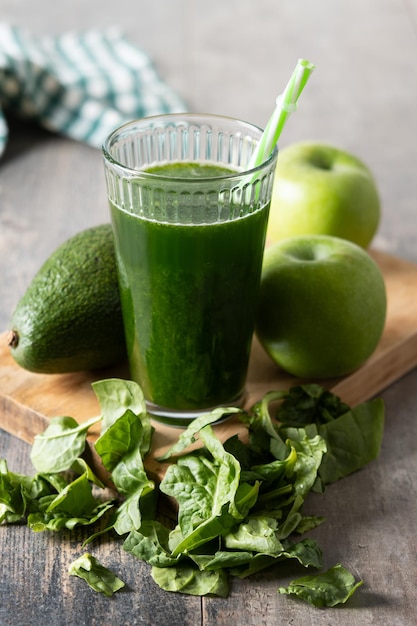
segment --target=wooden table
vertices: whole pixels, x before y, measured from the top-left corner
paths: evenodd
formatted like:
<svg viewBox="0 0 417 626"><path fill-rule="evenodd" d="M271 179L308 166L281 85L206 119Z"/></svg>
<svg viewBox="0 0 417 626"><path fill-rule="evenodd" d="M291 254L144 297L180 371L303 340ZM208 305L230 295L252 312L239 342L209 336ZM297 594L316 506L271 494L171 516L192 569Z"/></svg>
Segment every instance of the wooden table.
<svg viewBox="0 0 417 626"><path fill-rule="evenodd" d="M311 59L318 67L304 94L298 111L288 123L280 146L310 138L345 147L365 160L376 175L383 206L383 220L374 245L382 251L417 263L416 173L417 155L417 81L414 61L417 51L417 0L400 3L394 0L342 0L337 3L303 0L243 0L202 2L189 0L127 0L123 5L63 0L59 3L2 0L2 19L21 24L41 34L80 28L120 25L137 44L149 52L162 76L187 100L190 109L235 116L263 125L267 119L278 91L283 88L299 56ZM69 535L34 533L23 526L0 526L0 624L6 626L75 625L217 626L235 623L250 626L294 624L363 626L381 624L408 626L415 623L414 610L417 581L417 554L415 534L417 515L417 417L417 371L413 370L381 392L386 404L386 428L380 459L309 501L310 510L326 516L327 522L314 533L324 551L326 567L340 561L366 582L345 608L320 610L278 594L277 587L290 581L276 569L242 581L234 581L229 599L191 597L162 592L152 581L148 567L123 552L120 544L103 540L94 548L94 554L124 579L128 587L110 600L91 591L82 581L67 576L67 567L81 552L81 532ZM12 310L41 263L65 239L86 227L109 220L100 151L51 134L33 125L10 119L10 140L0 164L0 332L6 329ZM0 453L13 471L32 474L28 444L0 430Z"/></svg>

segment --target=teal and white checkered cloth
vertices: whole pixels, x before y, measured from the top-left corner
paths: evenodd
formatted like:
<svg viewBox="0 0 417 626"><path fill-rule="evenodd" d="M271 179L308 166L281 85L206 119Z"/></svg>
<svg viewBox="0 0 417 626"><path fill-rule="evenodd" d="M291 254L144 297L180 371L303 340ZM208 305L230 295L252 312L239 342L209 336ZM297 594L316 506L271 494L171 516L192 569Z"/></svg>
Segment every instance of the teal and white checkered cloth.
<svg viewBox="0 0 417 626"><path fill-rule="evenodd" d="M36 36L21 28L0 22L0 155L4 150L8 136L8 128L3 112L8 110L14 115L33 120L50 130L99 148L108 134L121 124L136 118L163 113L186 111L186 106L179 96L160 78L147 54L139 48L131 44L118 29L71 32L56 36Z"/></svg>

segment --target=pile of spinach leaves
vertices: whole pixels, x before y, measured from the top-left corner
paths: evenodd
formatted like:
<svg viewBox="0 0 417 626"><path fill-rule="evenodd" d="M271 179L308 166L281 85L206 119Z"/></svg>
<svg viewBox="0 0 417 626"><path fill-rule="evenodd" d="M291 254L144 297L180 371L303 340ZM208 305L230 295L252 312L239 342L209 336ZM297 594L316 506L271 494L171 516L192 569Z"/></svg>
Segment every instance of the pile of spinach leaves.
<svg viewBox="0 0 417 626"><path fill-rule="evenodd" d="M267 394L248 411L235 408L218 409L193 421L170 450L158 460L169 463L164 478L158 486L148 475L144 462L151 450L153 429L140 387L132 381L109 379L92 384L100 404L101 415L80 425L71 417L54 417L46 430L35 438L30 457L38 474L30 477L8 471L6 460L0 460L0 523L26 522L34 531L72 529L78 525L93 526L88 543L104 532L122 537L124 550L150 564L153 579L162 589L190 594L228 596L230 576L242 578L292 558L306 568L322 569L322 552L316 541L304 535L323 522L325 518L303 514L304 501L310 492L321 492L330 484L358 470L379 455L384 423L384 405L380 398L351 408L330 392L317 385L305 385ZM317 606L332 606L345 602L362 583L339 563L328 570L300 578L277 590L281 593L295 595ZM94 589L110 595L122 587L124 583L99 563L89 552L70 564L70 574L83 578ZM94 446L115 487L116 495L106 499L104 486L83 458L88 430L97 422L101 422L101 433ZM236 435L221 443L212 424L233 412L248 430L244 440ZM163 524L157 515L158 498L162 493L174 499L177 505L177 518L171 526ZM198 438L201 444L197 449L186 451ZM271 406L277 406L275 417L271 418Z"/></svg>

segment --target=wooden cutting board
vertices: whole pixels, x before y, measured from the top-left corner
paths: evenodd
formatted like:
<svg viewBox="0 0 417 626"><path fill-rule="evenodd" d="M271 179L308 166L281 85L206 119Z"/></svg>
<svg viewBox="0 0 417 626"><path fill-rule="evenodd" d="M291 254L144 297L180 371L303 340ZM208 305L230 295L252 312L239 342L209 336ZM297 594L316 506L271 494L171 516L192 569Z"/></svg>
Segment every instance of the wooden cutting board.
<svg viewBox="0 0 417 626"><path fill-rule="evenodd" d="M93 381L109 377L128 378L127 368L59 375L36 374L25 371L14 362L9 351L5 333L0 335L0 428L29 443L33 441L34 436L46 428L51 417L62 415L70 415L80 422L99 414L98 402L91 387ZM388 314L384 334L374 354L359 370L344 378L324 381L324 385L339 395L344 401L353 406L371 398L417 365L417 265L378 251L371 251L382 271L386 282L388 301ZM288 388L302 381L282 372L266 355L255 338L252 349L249 369L245 407L249 407L268 391ZM153 457L161 454L176 440L181 430L156 423L152 458L148 462L148 469L159 477L164 473L164 466L156 462ZM222 440L240 430L239 421L233 418L215 427ZM106 478L90 445L96 470L102 477ZM91 431L90 444L97 437L99 430Z"/></svg>

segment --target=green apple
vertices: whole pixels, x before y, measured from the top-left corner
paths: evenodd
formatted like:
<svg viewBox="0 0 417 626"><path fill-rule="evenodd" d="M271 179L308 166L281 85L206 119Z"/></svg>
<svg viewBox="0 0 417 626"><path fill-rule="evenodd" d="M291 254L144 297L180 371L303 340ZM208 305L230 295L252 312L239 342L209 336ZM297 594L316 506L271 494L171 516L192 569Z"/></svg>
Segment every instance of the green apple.
<svg viewBox="0 0 417 626"><path fill-rule="evenodd" d="M256 331L260 342L272 359L285 371L302 378L331 378L346 375L361 366L375 350L383 333L386 316L386 289L382 272L367 251L352 242L337 237L322 235L310 235L294 237L274 244L265 251L262 273Z"/></svg>
<svg viewBox="0 0 417 626"><path fill-rule="evenodd" d="M272 243L289 237L307 234L322 234L335 236L350 240L365 248L369 246L379 226L381 209L378 191L372 174L368 168L361 160L349 153L333 146L311 142L303 142L293 144L285 148L279 153L273 189L267 238Z"/></svg>

